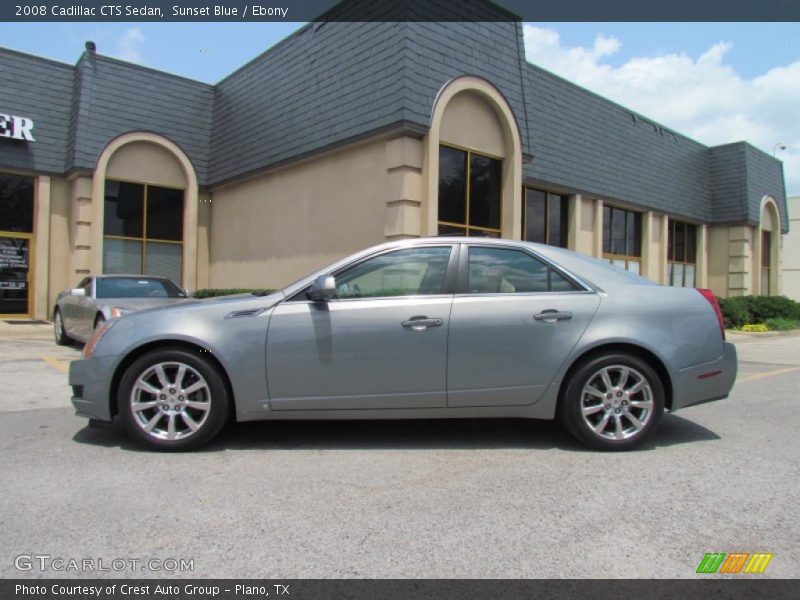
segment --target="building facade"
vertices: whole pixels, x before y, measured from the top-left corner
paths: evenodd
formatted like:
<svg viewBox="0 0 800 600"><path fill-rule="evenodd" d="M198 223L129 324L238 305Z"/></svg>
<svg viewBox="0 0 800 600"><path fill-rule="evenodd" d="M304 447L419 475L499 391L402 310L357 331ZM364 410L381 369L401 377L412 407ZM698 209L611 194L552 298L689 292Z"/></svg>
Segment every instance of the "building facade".
<svg viewBox="0 0 800 600"><path fill-rule="evenodd" d="M712 288L719 296L781 293L781 234L788 230L782 163L745 142L709 148L527 62L519 22L345 22L346 2L323 20L309 24L213 86L113 59L88 48L72 66L0 48L0 314L48 318L57 292L75 285L86 273L119 272L168 275L185 287L279 287L324 264L386 239L446 234L508 237L559 245L604 259L661 283ZM472 0L476 10L497 12L495 5Z"/></svg>
<svg viewBox="0 0 800 600"><path fill-rule="evenodd" d="M790 228L789 233L783 236L782 254L784 255L783 265L782 286L781 292L790 298L800 302L800 196L788 198L787 203L788 220Z"/></svg>

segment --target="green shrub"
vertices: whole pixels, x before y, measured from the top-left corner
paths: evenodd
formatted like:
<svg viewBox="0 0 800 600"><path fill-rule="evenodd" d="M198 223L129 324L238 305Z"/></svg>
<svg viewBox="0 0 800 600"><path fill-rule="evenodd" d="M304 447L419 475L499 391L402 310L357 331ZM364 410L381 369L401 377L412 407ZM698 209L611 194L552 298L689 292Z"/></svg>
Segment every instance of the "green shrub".
<svg viewBox="0 0 800 600"><path fill-rule="evenodd" d="M741 327L739 331L748 332L757 332L761 333L769 331L769 327L763 323L758 323L754 324L746 324Z"/></svg>
<svg viewBox="0 0 800 600"><path fill-rule="evenodd" d="M197 299L200 299L238 294L255 293L268 293L274 290L266 289L236 288L203 288L195 291L191 296Z"/></svg>
<svg viewBox="0 0 800 600"><path fill-rule="evenodd" d="M780 318L768 319L765 323L769 328L770 330L777 331L787 331L796 329L800 329L800 320Z"/></svg>
<svg viewBox="0 0 800 600"><path fill-rule="evenodd" d="M769 319L778 318L800 320L800 303L794 301L784 296L747 296L742 298L746 303L749 312L752 318L752 322L764 322Z"/></svg>
<svg viewBox="0 0 800 600"><path fill-rule="evenodd" d="M740 328L744 325L749 324L766 323L771 319L783 319L791 321L800 321L800 303L783 296L742 296L741 297L719 298L718 300L726 328Z"/></svg>
<svg viewBox="0 0 800 600"><path fill-rule="evenodd" d="M742 297L731 297L729 298L717 298L723 317L724 324L727 329L737 329L748 323L752 322L751 316L744 302Z"/></svg>

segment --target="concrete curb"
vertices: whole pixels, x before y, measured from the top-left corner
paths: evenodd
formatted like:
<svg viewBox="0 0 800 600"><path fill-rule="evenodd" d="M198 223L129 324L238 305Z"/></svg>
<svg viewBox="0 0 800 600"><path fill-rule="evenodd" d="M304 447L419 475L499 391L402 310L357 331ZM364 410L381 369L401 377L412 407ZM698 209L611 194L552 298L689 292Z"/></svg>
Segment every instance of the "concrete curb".
<svg viewBox="0 0 800 600"><path fill-rule="evenodd" d="M53 339L53 331L52 324L34 324L25 322L25 320L14 320L16 324L11 324L7 322L13 319L0 319L0 339L32 339L36 340L43 339Z"/></svg>

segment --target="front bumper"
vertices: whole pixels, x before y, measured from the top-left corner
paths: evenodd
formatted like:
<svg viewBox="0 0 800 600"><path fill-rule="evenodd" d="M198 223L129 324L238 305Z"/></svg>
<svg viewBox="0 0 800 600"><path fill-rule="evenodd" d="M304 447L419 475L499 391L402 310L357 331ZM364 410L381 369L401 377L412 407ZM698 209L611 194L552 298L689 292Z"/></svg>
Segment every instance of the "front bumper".
<svg viewBox="0 0 800 600"><path fill-rule="evenodd" d="M674 380L672 411L692 405L726 398L733 386L737 373L737 355L735 345L724 342L722 355L713 361L690 367L680 370Z"/></svg>
<svg viewBox="0 0 800 600"><path fill-rule="evenodd" d="M73 390L72 401L78 416L103 421L110 421L112 418L110 388L115 365L116 357L103 356L72 361L70 365L68 381Z"/></svg>

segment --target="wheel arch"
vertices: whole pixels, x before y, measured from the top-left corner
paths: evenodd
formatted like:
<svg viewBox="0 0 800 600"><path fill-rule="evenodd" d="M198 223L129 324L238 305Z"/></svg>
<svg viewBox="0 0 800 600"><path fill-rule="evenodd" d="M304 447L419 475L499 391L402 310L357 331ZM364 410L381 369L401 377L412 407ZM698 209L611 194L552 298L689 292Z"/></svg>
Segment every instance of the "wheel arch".
<svg viewBox="0 0 800 600"><path fill-rule="evenodd" d="M116 401L118 389L123 375L130 365L142 356L153 350L176 349L187 350L201 355L203 359L208 360L218 371L226 387L231 418L236 418L235 403L233 388L229 375L222 363L210 350L199 345L185 340L175 339L163 339L146 343L130 351L117 365L111 380L108 400L112 417L118 413L117 401Z"/></svg>
<svg viewBox="0 0 800 600"><path fill-rule="evenodd" d="M557 412L561 406L564 393L572 375L582 364L598 355L613 352L622 352L632 354L643 360L655 370L661 381L664 388L665 396L664 407L671 410L673 403L673 385L671 377L663 361L654 352L637 344L626 342L613 342L599 345L588 349L573 359L569 367L566 371L560 383L557 401Z"/></svg>

